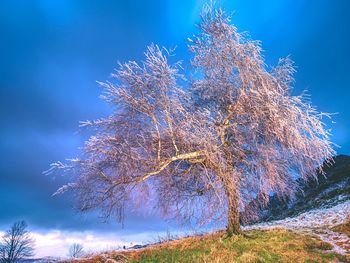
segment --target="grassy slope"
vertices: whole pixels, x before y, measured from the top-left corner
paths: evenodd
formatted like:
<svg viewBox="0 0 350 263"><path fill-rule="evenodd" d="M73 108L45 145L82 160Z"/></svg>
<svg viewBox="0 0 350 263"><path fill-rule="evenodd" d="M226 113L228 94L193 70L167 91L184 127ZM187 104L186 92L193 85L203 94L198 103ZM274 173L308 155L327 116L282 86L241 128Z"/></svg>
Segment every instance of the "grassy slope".
<svg viewBox="0 0 350 263"><path fill-rule="evenodd" d="M111 252L108 258L117 260L118 262L220 262L289 262L350 262L350 258L342 256L329 252L330 245L319 240L281 229L282 230L258 231L253 231L247 232L245 236L236 236L229 239L224 237L223 233L210 234L199 237L190 237L168 242L143 249L124 252L120 253L116 252ZM108 262L99 255L89 260L85 260L81 262Z"/></svg>
<svg viewBox="0 0 350 263"><path fill-rule="evenodd" d="M169 242L139 250L123 252L111 252L107 258L115 259L119 262L223 262L343 262L350 262L350 255L346 257L334 254L329 252L330 245L321 241L285 230L272 230L268 231L254 231L248 232L249 237L240 236L229 239L225 239L222 233L213 234L200 237L191 237ZM320 175L318 183L311 181L305 187L303 196L294 204L293 209L288 209L287 204L273 205L271 210L272 214L270 219L278 219L297 214L303 211L306 211L324 204L336 196L343 195L350 197L350 156L338 156L335 161L335 165L326 169L327 179ZM336 227L332 229L350 236L350 222ZM80 262L108 262L100 255L91 259L87 259ZM346 182L338 187L331 187L341 182Z"/></svg>

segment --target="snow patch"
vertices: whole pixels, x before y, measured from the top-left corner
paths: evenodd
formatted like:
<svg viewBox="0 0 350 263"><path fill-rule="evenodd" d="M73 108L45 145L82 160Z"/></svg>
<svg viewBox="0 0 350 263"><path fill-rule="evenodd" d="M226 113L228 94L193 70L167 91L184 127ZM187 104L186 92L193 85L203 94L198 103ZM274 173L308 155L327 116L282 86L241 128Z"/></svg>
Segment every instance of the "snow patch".
<svg viewBox="0 0 350 263"><path fill-rule="evenodd" d="M286 228L298 232L318 236L320 239L333 245L333 251L342 254L350 253L349 247L345 245L350 239L347 235L335 232L329 229L337 225L342 224L350 220L350 200L348 200L329 208L325 208L314 209L294 217L288 217L284 219L261 223L242 227L245 230L263 230L277 228Z"/></svg>

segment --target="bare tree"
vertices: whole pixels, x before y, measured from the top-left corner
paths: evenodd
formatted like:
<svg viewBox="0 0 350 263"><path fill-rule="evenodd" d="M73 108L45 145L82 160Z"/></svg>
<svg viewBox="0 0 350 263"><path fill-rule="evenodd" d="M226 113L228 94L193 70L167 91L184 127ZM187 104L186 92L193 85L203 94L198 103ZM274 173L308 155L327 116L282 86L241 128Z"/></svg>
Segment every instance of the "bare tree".
<svg viewBox="0 0 350 263"><path fill-rule="evenodd" d="M74 171L75 176L74 182L61 187L57 193L71 189L76 195L78 207L82 212L99 207L105 216L116 215L122 222L125 207L145 206L146 202L152 203L166 217L173 217L193 223L221 222L227 220L227 235L240 233L239 212L249 208L248 204L255 198L263 205L267 203L272 192L282 197L292 195L297 189L296 178L308 179L314 175L315 168L334 154L322 117L330 115L318 112L304 96L291 95L294 67L290 58L281 59L276 67L267 67L262 56L260 42L251 40L246 34L239 33L222 10L206 6L201 15L200 32L190 42L189 48L193 55L191 81L187 81L181 73L182 68L179 62L171 64L172 52L150 45L145 53L145 60L140 64L133 61L123 64L111 75L116 81L100 83L104 89L103 99L113 106L115 112L110 116L99 120L82 122L82 126L92 127L96 134L86 141L83 158L71 160L68 164L54 163L49 171L57 168Z"/></svg>
<svg viewBox="0 0 350 263"><path fill-rule="evenodd" d="M30 232L26 230L27 226L26 221L21 221L14 223L12 227L2 236L0 247L0 262L7 263L11 263L16 262L21 259L33 256L34 246L34 240L31 236Z"/></svg>
<svg viewBox="0 0 350 263"><path fill-rule="evenodd" d="M83 245L82 245L78 243L75 243L71 245L69 249L69 257L74 258L78 258L83 256L84 254L84 250Z"/></svg>

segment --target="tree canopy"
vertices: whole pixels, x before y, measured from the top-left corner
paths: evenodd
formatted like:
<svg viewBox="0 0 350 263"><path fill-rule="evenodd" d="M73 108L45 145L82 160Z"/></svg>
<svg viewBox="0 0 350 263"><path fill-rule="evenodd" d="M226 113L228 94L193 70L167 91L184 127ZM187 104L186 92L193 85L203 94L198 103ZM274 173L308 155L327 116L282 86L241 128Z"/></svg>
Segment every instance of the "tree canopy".
<svg viewBox="0 0 350 263"><path fill-rule="evenodd" d="M294 67L290 57L280 59L277 66L270 67L265 64L260 42L252 40L246 33L240 33L223 10L206 5L202 11L198 34L190 40L189 49L192 55L190 71L184 72L180 62L170 63L173 58L173 53L156 45L150 45L145 52L145 60L140 63L132 61L119 65L119 69L113 72L111 81L99 82L104 89L102 98L113 106L114 111L110 116L93 121L82 122L81 126L92 128L95 134L86 141L82 156L64 164L60 162L54 163L51 167L74 171L75 176L73 182L58 189L59 193L69 189L75 193L78 207L81 211L99 208L105 216L115 215L122 221L126 208L144 206L148 202L164 216L197 223L217 222L228 219L228 234L239 233L239 212L252 207L247 205L256 199L262 205L267 204L271 193L277 193L280 197L293 195L298 186L295 180L315 177L315 169L334 154L328 132L321 118L330 114L318 112L307 97L292 95Z"/></svg>
<svg viewBox="0 0 350 263"><path fill-rule="evenodd" d="M25 221L19 221L14 223L12 227L8 230L5 233L2 237L0 244L0 263L11 263L18 262L18 260L26 258L33 256L34 248L34 240L32 237L30 232L26 229L27 225Z"/></svg>

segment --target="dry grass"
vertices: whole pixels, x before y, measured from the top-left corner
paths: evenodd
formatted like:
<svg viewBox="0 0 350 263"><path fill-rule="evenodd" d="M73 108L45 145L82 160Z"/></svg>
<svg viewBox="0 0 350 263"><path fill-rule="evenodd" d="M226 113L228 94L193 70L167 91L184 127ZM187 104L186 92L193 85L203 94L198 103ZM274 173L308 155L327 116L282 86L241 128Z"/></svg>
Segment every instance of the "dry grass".
<svg viewBox="0 0 350 263"><path fill-rule="evenodd" d="M346 223L342 224L339 225L333 228L332 229L332 230L346 235L350 238L350 218ZM349 240L347 241L340 241L336 243L338 245L350 251L350 242Z"/></svg>
<svg viewBox="0 0 350 263"><path fill-rule="evenodd" d="M334 231L345 234L350 237L350 218L346 223L339 225L331 229Z"/></svg>
<svg viewBox="0 0 350 263"><path fill-rule="evenodd" d="M112 252L107 256L96 256L93 258L82 261L74 261L78 262L162 262L232 262L322 262L350 262L348 258L328 251L332 248L329 244L308 236L297 234L287 230L278 229L280 230L258 231L251 231L241 236L235 236L231 238L225 238L224 233L220 232L199 237L190 237L168 242L143 249L124 252Z"/></svg>

